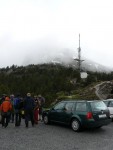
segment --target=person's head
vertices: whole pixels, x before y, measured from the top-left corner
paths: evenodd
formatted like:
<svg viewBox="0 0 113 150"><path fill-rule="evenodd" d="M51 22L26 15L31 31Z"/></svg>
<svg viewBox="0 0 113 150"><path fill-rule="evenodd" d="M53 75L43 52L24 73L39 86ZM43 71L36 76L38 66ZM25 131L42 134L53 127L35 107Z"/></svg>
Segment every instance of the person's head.
<svg viewBox="0 0 113 150"><path fill-rule="evenodd" d="M9 101L10 99L7 95L5 98L6 101Z"/></svg>
<svg viewBox="0 0 113 150"><path fill-rule="evenodd" d="M30 97L31 95L31 93L27 93L27 97Z"/></svg>
<svg viewBox="0 0 113 150"><path fill-rule="evenodd" d="M36 100L37 96L37 95L35 95L34 97Z"/></svg>
<svg viewBox="0 0 113 150"><path fill-rule="evenodd" d="M10 97L12 100L14 98L14 94L11 94Z"/></svg>
<svg viewBox="0 0 113 150"><path fill-rule="evenodd" d="M4 99L7 95L6 94L2 94L2 96Z"/></svg>
<svg viewBox="0 0 113 150"><path fill-rule="evenodd" d="M40 93L38 96L40 99L42 97Z"/></svg>

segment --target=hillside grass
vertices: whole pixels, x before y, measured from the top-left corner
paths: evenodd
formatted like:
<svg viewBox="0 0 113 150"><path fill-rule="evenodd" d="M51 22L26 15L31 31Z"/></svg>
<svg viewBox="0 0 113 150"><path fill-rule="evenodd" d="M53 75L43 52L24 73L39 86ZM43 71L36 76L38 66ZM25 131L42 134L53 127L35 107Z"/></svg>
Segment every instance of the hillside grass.
<svg viewBox="0 0 113 150"><path fill-rule="evenodd" d="M68 99L79 100L96 100L100 99L96 96L95 91L95 85L99 84L99 81L98 83L94 83L85 87L80 87L75 90L71 91L71 94L69 95L64 95L66 94L62 92L59 94L57 99L60 100Z"/></svg>

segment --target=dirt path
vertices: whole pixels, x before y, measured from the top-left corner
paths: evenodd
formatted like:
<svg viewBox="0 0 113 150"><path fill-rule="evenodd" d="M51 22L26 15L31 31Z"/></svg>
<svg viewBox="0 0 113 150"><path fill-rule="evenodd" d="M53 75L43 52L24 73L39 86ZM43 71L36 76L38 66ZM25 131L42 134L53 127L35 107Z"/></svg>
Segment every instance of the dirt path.
<svg viewBox="0 0 113 150"><path fill-rule="evenodd" d="M112 97L111 92L111 91L113 87L113 82L111 81L107 81L103 82L95 86L95 92L96 96L101 100L109 98L107 97L111 95Z"/></svg>
<svg viewBox="0 0 113 150"><path fill-rule="evenodd" d="M95 93L97 97L101 100L105 99L103 98L103 94L101 93L100 92L100 88L103 84L104 83L106 82L103 82L95 86Z"/></svg>

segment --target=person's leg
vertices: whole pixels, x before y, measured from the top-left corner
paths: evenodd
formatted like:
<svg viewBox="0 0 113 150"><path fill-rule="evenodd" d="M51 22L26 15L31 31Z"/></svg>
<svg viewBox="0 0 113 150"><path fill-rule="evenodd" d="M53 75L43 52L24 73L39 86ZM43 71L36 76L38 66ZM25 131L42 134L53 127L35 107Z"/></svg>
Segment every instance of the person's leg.
<svg viewBox="0 0 113 150"><path fill-rule="evenodd" d="M11 121L11 117L13 116L11 116L12 114L11 112L9 115L9 123Z"/></svg>
<svg viewBox="0 0 113 150"><path fill-rule="evenodd" d="M39 117L40 119L38 120L43 121L42 116L43 108L41 106L39 113Z"/></svg>
<svg viewBox="0 0 113 150"><path fill-rule="evenodd" d="M36 109L34 112L34 120L35 124L38 124L38 111Z"/></svg>
<svg viewBox="0 0 113 150"><path fill-rule="evenodd" d="M25 110L25 123L26 127L28 127L29 117L29 115L28 110Z"/></svg>
<svg viewBox="0 0 113 150"><path fill-rule="evenodd" d="M30 119L33 127L34 125L34 111L32 110L30 112L29 110Z"/></svg>
<svg viewBox="0 0 113 150"><path fill-rule="evenodd" d="M19 117L18 115L19 119L18 117L19 121L18 119L18 124L20 127L21 121L21 112L19 112Z"/></svg>
<svg viewBox="0 0 113 150"><path fill-rule="evenodd" d="M42 108L40 106L39 111L39 119L41 122L42 118Z"/></svg>
<svg viewBox="0 0 113 150"><path fill-rule="evenodd" d="M6 117L5 127L5 129L8 125L10 117L10 114L6 114L6 115L5 119Z"/></svg>
<svg viewBox="0 0 113 150"><path fill-rule="evenodd" d="M2 126L3 128L5 124L4 123L5 119L5 115L3 114L2 114L2 119L1 120Z"/></svg>
<svg viewBox="0 0 113 150"><path fill-rule="evenodd" d="M13 124L14 120L14 111L12 111L11 114L11 118L10 119Z"/></svg>
<svg viewBox="0 0 113 150"><path fill-rule="evenodd" d="M18 126L18 113L16 111L15 116L15 126Z"/></svg>

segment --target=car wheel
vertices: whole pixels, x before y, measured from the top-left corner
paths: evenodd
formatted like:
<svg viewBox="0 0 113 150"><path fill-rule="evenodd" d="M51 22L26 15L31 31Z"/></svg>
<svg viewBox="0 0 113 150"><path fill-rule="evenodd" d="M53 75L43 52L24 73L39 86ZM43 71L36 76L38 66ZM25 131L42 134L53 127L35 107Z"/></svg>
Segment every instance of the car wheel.
<svg viewBox="0 0 113 150"><path fill-rule="evenodd" d="M72 129L76 132L79 132L81 130L81 126L80 122L76 119L73 119L71 123L71 125Z"/></svg>
<svg viewBox="0 0 113 150"><path fill-rule="evenodd" d="M43 118L44 124L49 124L49 120L47 115L46 114Z"/></svg>

